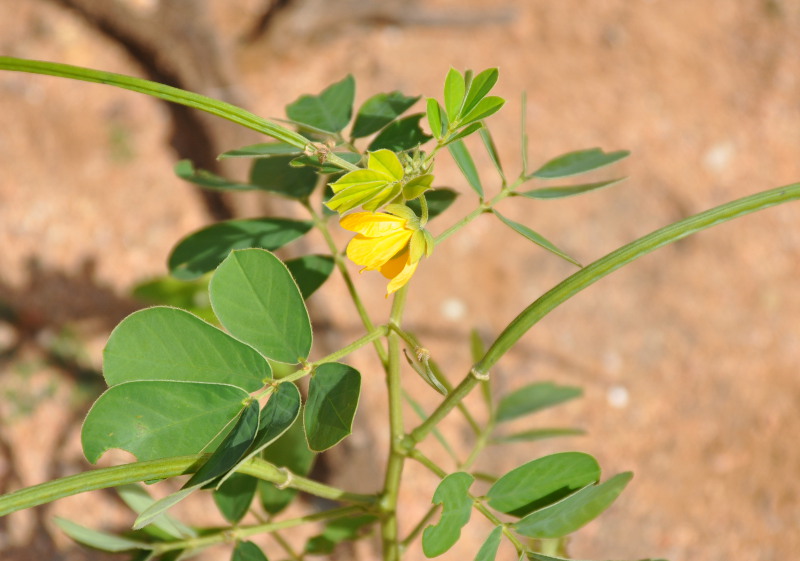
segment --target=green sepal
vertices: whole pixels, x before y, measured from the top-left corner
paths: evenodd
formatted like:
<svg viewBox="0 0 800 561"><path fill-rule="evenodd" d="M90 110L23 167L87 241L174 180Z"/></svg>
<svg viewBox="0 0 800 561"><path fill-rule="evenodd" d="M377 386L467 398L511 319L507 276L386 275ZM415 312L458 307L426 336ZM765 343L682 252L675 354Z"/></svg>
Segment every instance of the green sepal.
<svg viewBox="0 0 800 561"><path fill-rule="evenodd" d="M431 188L434 178L433 174L425 174L414 178L407 182L403 187L403 197L407 200L412 200L417 198Z"/></svg>

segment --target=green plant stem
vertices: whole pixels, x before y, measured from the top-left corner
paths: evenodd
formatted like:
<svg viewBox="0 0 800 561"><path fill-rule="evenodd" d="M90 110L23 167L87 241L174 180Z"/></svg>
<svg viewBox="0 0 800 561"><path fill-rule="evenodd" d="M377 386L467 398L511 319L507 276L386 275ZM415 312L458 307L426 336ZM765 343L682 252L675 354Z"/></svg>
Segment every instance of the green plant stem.
<svg viewBox="0 0 800 561"><path fill-rule="evenodd" d="M748 196L719 206L657 230L606 255L565 279L535 301L514 319L498 337L480 361L474 365L470 372L426 420L408 435L411 446L421 442L440 421L469 394L476 385L487 376L490 369L527 330L554 309L577 293L623 266L659 248L695 233L741 216L787 202L800 199L800 182Z"/></svg>
<svg viewBox="0 0 800 561"><path fill-rule="evenodd" d="M335 361L348 355L358 349L386 335L388 331L388 326L377 326L375 329L359 339L348 345L322 358L307 364L306 366L286 376L275 381L277 383L294 382L302 378L311 373L314 368L322 364Z"/></svg>
<svg viewBox="0 0 800 561"><path fill-rule="evenodd" d="M191 92L139 78L58 63L21 59L13 57L0 57L0 70L7 70L54 76L89 82L105 84L145 94L171 102L195 108L223 118L296 147L313 152L317 150L306 137L262 118L239 107Z"/></svg>
<svg viewBox="0 0 800 561"><path fill-rule="evenodd" d="M412 349L416 355L420 349L428 350L422 346L414 335L393 324L388 324L389 329L394 330ZM481 427L463 403L459 403L458 407L470 427L476 435L480 433ZM448 392L452 391L453 387L449 380L440 370L436 362L431 359L429 365L439 381Z"/></svg>
<svg viewBox="0 0 800 561"><path fill-rule="evenodd" d="M158 543L153 545L152 551L157 556L170 551L187 549L188 550L204 548L213 545L224 543L234 543L258 534L269 533L279 530L298 526L318 521L334 519L361 513L365 510L359 506L348 506L276 522L269 522L261 524L228 528L211 534L189 539Z"/></svg>
<svg viewBox="0 0 800 561"><path fill-rule="evenodd" d="M319 229L330 251L336 266L340 273L343 279L363 325L368 333L374 332L375 327L356 289L344 259L334 241L325 219L318 214L313 208L310 203L306 202L304 206L306 207L312 217L315 227ZM377 355L385 368L388 359L386 351L378 339L373 341Z"/></svg>
<svg viewBox="0 0 800 561"><path fill-rule="evenodd" d="M389 412L390 448L380 506L382 512L381 527L384 561L399 561L400 555L397 514L397 506L400 483L406 456L402 445L405 434L402 411L403 399L400 366L400 337L391 329L387 336L389 353L386 374ZM390 316L390 325L400 325L407 295L408 285L404 285L395 295Z"/></svg>
<svg viewBox="0 0 800 561"><path fill-rule="evenodd" d="M504 199L512 195L514 190L526 180L522 176L509 186L504 186L490 201L482 201L480 205L474 210L440 234L434 240L436 245L442 242L449 237L471 222L476 218L482 214L491 212L494 206Z"/></svg>
<svg viewBox="0 0 800 561"><path fill-rule="evenodd" d="M114 487L137 482L159 480L193 473L205 455L193 455L140 462L89 471L50 481L0 496L0 516L54 501L58 499L88 491ZM253 458L243 464L237 471L285 487L297 489L322 498L365 505L371 505L378 501L376 496L352 493L311 480L291 473L259 458Z"/></svg>

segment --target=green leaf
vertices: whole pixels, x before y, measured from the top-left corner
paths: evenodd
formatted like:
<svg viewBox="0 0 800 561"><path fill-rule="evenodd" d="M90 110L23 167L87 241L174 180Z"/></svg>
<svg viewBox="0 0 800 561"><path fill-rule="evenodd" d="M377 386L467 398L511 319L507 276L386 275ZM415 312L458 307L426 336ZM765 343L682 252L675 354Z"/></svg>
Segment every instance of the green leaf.
<svg viewBox="0 0 800 561"><path fill-rule="evenodd" d="M351 367L340 363L326 363L318 366L309 384L308 397L304 411L304 423L309 449L319 452L332 447L350 434L360 394L361 377L359 372Z"/></svg>
<svg viewBox="0 0 800 561"><path fill-rule="evenodd" d="M298 155L303 153L303 151L294 146L283 143L259 143L224 152L218 156L218 159L237 158L266 158L281 155Z"/></svg>
<svg viewBox="0 0 800 561"><path fill-rule="evenodd" d="M496 83L499 75L497 68L491 68L481 72L472 79L469 86L461 113L462 115L466 115L475 108L478 104L488 93Z"/></svg>
<svg viewBox="0 0 800 561"><path fill-rule="evenodd" d="M471 513L473 501L469 494L469 488L475 479L465 472L458 472L449 475L440 482L433 496L433 504L442 504L442 513L439 523L435 525L429 525L423 532L422 543L424 555L429 558L443 554L457 542L461 534L461 529L468 523Z"/></svg>
<svg viewBox="0 0 800 561"><path fill-rule="evenodd" d="M298 418L284 434L262 452L262 457L266 460L279 467L285 467L293 473L300 475L307 475L311 470L316 454L308 448L302 421ZM292 488L278 489L274 484L260 480L258 487L260 501L265 511L272 515L279 513L289 504L298 492Z"/></svg>
<svg viewBox="0 0 800 561"><path fill-rule="evenodd" d="M598 516L611 505L634 475L628 471L617 475L603 483L598 485L590 485L571 495L559 502L530 514L518 522L514 526L515 531L527 537L534 538L558 538L574 532Z"/></svg>
<svg viewBox="0 0 800 561"><path fill-rule="evenodd" d="M355 91L355 79L349 74L344 79L329 86L318 95L303 95L295 101L286 107L287 116L293 120L330 133L338 133L349 123L352 113Z"/></svg>
<svg viewBox="0 0 800 561"><path fill-rule="evenodd" d="M248 511L255 495L257 487L258 480L252 476L233 472L213 493L213 498L219 510L225 519L232 524L238 524Z"/></svg>
<svg viewBox="0 0 800 561"><path fill-rule="evenodd" d="M209 286L212 306L222 325L235 337L253 347L263 355L275 361L293 364L305 359L310 351L312 340L311 324L300 292L287 268L277 257L262 249L246 249L231 252L215 272Z"/></svg>
<svg viewBox="0 0 800 561"><path fill-rule="evenodd" d="M290 165L297 157L293 155L282 155L258 159L253 162L250 172L250 183L263 190L298 200L306 199L316 188L318 180L318 176L314 169L307 167L298 167Z"/></svg>
<svg viewBox="0 0 800 561"><path fill-rule="evenodd" d="M75 541L98 550L110 552L120 552L138 549L145 550L151 550L153 546L145 542L124 538L111 534L90 529L69 520L59 517L54 517L53 521L62 531Z"/></svg>
<svg viewBox="0 0 800 561"><path fill-rule="evenodd" d="M272 376L269 363L251 348L187 312L176 308L154 307L135 312L123 320L113 331L103 352L103 366L104 378L109 386L131 381L148 380L203 382L233 385L247 392L252 392L262 387Z"/></svg>
<svg viewBox="0 0 800 561"><path fill-rule="evenodd" d="M568 153L551 160L528 176L544 179L551 179L565 177L579 174L601 168L616 162L628 156L630 152L626 150L607 153L598 148L594 148Z"/></svg>
<svg viewBox="0 0 800 561"><path fill-rule="evenodd" d="M501 109L505 102L503 98L495 96L488 96L480 101L469 113L462 117L461 124L462 125L485 119L492 115Z"/></svg>
<svg viewBox="0 0 800 561"><path fill-rule="evenodd" d="M139 529L149 524L160 516L167 510L183 500L198 489L232 470L238 461L250 446L258 428L258 401L251 401L241 412L233 428L225 437L217 449L209 456L199 463L199 467L181 489L155 502L138 516L133 525L133 529Z"/></svg>
<svg viewBox="0 0 800 561"><path fill-rule="evenodd" d="M268 559L259 546L252 542L246 541L239 541L236 545L234 549L231 561L268 561Z"/></svg>
<svg viewBox="0 0 800 561"><path fill-rule="evenodd" d="M218 267L231 251L237 249L257 248L275 250L302 236L312 228L312 222L269 218L231 220L217 223L197 231L180 240L171 253L168 259L168 265L172 276L182 280L192 280Z"/></svg>
<svg viewBox="0 0 800 561"><path fill-rule="evenodd" d="M545 188L541 188L518 193L519 196L534 199L553 199L573 196L600 189L624 181L625 177L599 182L577 185L561 186Z"/></svg>
<svg viewBox="0 0 800 561"><path fill-rule="evenodd" d="M114 488L129 508L138 514L142 513L153 504L155 503L155 499L139 484L129 484ZM184 524L177 519L165 513L151 521L151 524L173 538L184 539L197 537L197 532L192 528Z"/></svg>
<svg viewBox="0 0 800 561"><path fill-rule="evenodd" d="M0 70L7 70L25 72L62 77L90 82L105 84L142 93L171 102L201 110L218 116L301 149L305 148L310 142L300 134L273 123L234 105L180 89L139 78L56 63L28 60L11 57L0 57Z"/></svg>
<svg viewBox="0 0 800 561"><path fill-rule="evenodd" d="M580 387L572 386L561 386L548 382L542 382L525 386L503 397L500 401L497 411L497 422L507 421L545 409L582 396L583 392Z"/></svg>
<svg viewBox="0 0 800 561"><path fill-rule="evenodd" d="M127 450L142 461L199 453L220 436L222 431L241 411L243 401L248 398L248 392L234 386L221 384L162 381L138 381L119 384L110 388L97 399L85 419L82 430L82 443L85 457L94 464L107 449L116 448Z"/></svg>
<svg viewBox="0 0 800 561"><path fill-rule="evenodd" d="M491 444L502 444L518 442L529 442L553 438L573 436L580 436L585 434L585 430L570 428L543 428L524 431L508 435L504 435L493 437L490 441Z"/></svg>
<svg viewBox="0 0 800 561"><path fill-rule="evenodd" d="M526 226L506 218L497 211L493 210L494 214L504 223L515 231L534 243L567 261L581 268L580 263L558 248L542 236Z"/></svg>
<svg viewBox="0 0 800 561"><path fill-rule="evenodd" d="M426 115L430 129L434 137L438 139L442 138L445 132L442 121L441 110L440 106L437 100L433 98L428 98L426 104Z"/></svg>
<svg viewBox="0 0 800 561"><path fill-rule="evenodd" d="M489 131L486 127L482 127L479 132L481 138L498 173L503 181L505 181L505 176L494 141Z"/></svg>
<svg viewBox="0 0 800 561"><path fill-rule="evenodd" d="M177 176L184 180L208 189L227 191L248 191L257 189L257 187L251 184L232 181L223 177L206 170L196 170L191 160L185 159L180 161L174 166L174 171Z"/></svg>
<svg viewBox="0 0 800 561"><path fill-rule="evenodd" d="M446 76L444 88L444 101L447 117L450 122L454 121L458 118L464 99L466 87L464 77L461 73L453 68L451 68Z"/></svg>
<svg viewBox="0 0 800 561"><path fill-rule="evenodd" d="M475 557L475 561L494 561L502 538L503 528L502 526L496 526L492 531L479 550Z"/></svg>
<svg viewBox="0 0 800 561"><path fill-rule="evenodd" d="M253 444L259 431L259 405L257 401L253 400L243 409L233 428L227 435L220 445L198 468L188 481L183 485L184 489L205 484L226 474L236 466Z"/></svg>
<svg viewBox="0 0 800 561"><path fill-rule="evenodd" d="M352 138L359 138L367 136L378 131L390 123L403 113L419 100L419 97L408 97L398 91L378 94L365 101L357 113L351 133Z"/></svg>
<svg viewBox="0 0 800 561"><path fill-rule="evenodd" d="M447 147L451 155L469 184L478 195L483 198L484 194L480 179L477 170L470 154L465 144L460 140L447 145Z"/></svg>
<svg viewBox="0 0 800 561"><path fill-rule="evenodd" d="M383 175L387 179L391 181L399 181L403 179L404 175L404 169L398 157L393 151L386 149L379 149L369 153L368 164L368 168Z"/></svg>
<svg viewBox="0 0 800 561"><path fill-rule="evenodd" d="M458 195L455 190L444 188L438 188L426 192L425 195L429 210L429 220L431 220L446 210L454 202ZM405 202L407 206L412 209L417 216L421 216L421 205L420 200L416 199Z"/></svg>
<svg viewBox="0 0 800 561"><path fill-rule="evenodd" d="M270 397L268 402L261 411L258 424L259 429L246 455L239 460L236 468L261 452L281 437L293 424L299 416L301 405L301 397L298 388L292 383L285 383L280 384Z"/></svg>
<svg viewBox="0 0 800 561"><path fill-rule="evenodd" d="M494 483L487 493L488 505L496 510L519 517L553 504L589 485L598 481L600 477L600 468L596 460L590 455L577 452L565 452L550 455L534 460L516 468L504 475Z"/></svg>
<svg viewBox="0 0 800 561"><path fill-rule="evenodd" d="M332 520L326 524L322 533L309 539L304 549L305 553L312 555L327 555L333 552L335 546L344 541L350 541L358 539L360 533L364 527L371 525L379 519L375 516L366 514L361 516L342 518Z"/></svg>
<svg viewBox="0 0 800 561"><path fill-rule="evenodd" d="M394 121L382 130L369 145L369 150L387 149L396 152L412 149L430 140L432 137L424 133L420 125L420 121L425 114L419 113Z"/></svg>
<svg viewBox="0 0 800 561"><path fill-rule="evenodd" d="M295 280L304 300L308 299L330 276L334 268L335 264L334 260L331 256L312 254L286 261L285 264Z"/></svg>

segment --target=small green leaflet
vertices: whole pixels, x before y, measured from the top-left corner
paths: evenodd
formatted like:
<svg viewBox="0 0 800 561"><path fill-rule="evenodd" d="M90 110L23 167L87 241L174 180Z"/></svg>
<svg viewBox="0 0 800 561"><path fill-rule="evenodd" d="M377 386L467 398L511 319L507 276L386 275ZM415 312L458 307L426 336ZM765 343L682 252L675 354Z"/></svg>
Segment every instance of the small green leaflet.
<svg viewBox="0 0 800 561"><path fill-rule="evenodd" d="M248 511L255 495L257 489L258 479L248 475L232 472L229 477L214 490L213 497L216 505L220 512L227 521L233 524L237 524L245 515Z"/></svg>
<svg viewBox="0 0 800 561"><path fill-rule="evenodd" d="M297 160L298 155L281 155L255 160L251 166L249 179L252 184L263 190L297 200L307 199L315 189L318 183L318 175L312 167L299 167L291 165Z"/></svg>
<svg viewBox="0 0 800 561"><path fill-rule="evenodd" d="M464 102L460 115L467 115L480 103L497 82L499 74L497 68L490 68L479 73L471 80Z"/></svg>
<svg viewBox="0 0 800 561"><path fill-rule="evenodd" d="M415 148L433 138L425 133L419 124L424 114L418 113L393 122L384 128L369 145L368 149L371 150L387 149L395 152L399 152Z"/></svg>
<svg viewBox="0 0 800 561"><path fill-rule="evenodd" d="M62 531L75 541L98 550L109 552L121 552L139 549L144 550L152 549L152 545L142 541L134 540L120 537L116 535L98 531L87 528L71 521L60 517L54 517L54 522Z"/></svg>
<svg viewBox="0 0 800 561"><path fill-rule="evenodd" d="M174 171L177 176L184 180L207 189L227 191L248 191L257 189L259 187L246 183L232 181L223 177L206 170L196 170L191 160L185 159L180 161L174 166Z"/></svg>
<svg viewBox="0 0 800 561"><path fill-rule="evenodd" d="M349 74L344 79L329 86L318 95L303 95L294 102L286 107L287 116L295 122L308 125L319 130L331 133L338 133L349 123L352 113L355 91L355 79Z"/></svg>
<svg viewBox="0 0 800 561"><path fill-rule="evenodd" d="M311 254L303 256L284 262L296 282L304 300L308 299L330 276L334 268L335 263L332 256Z"/></svg>
<svg viewBox="0 0 800 561"><path fill-rule="evenodd" d="M529 462L510 471L495 482L486 494L489 506L498 511L520 517L552 504L599 480L600 476L600 468L596 460L590 455L578 452L565 452L550 455Z"/></svg>
<svg viewBox="0 0 800 561"><path fill-rule="evenodd" d="M143 512L152 505L155 501L145 488L140 484L127 484L115 488L115 490L128 507L138 514ZM151 522L152 526L174 538L180 539L184 539L197 537L197 533L194 528L187 526L175 518L165 513Z"/></svg>
<svg viewBox="0 0 800 561"><path fill-rule="evenodd" d="M475 478L464 472L458 472L449 475L440 482L433 496L433 504L442 504L442 513L439 523L425 528L422 539L423 553L430 558L443 554L457 542L461 534L461 529L466 525L470 518L473 502L469 494L469 489Z"/></svg>
<svg viewBox="0 0 800 561"><path fill-rule="evenodd" d="M246 249L232 252L215 271L209 286L212 306L222 325L236 338L252 347L265 356L275 361L293 364L307 357L311 347L312 337L311 325L305 305L297 285L285 265L271 253L260 249Z"/></svg>
<svg viewBox="0 0 800 561"><path fill-rule="evenodd" d="M231 561L268 561L268 559L259 546L252 542L246 541L242 541L237 543L232 556Z"/></svg>
<svg viewBox="0 0 800 561"><path fill-rule="evenodd" d="M384 93L373 96L364 102L358 111L351 133L352 138L361 138L377 132L393 121L418 101L420 97L408 97L398 91Z"/></svg>
<svg viewBox="0 0 800 561"><path fill-rule="evenodd" d="M451 68L446 76L444 90L444 101L447 117L450 122L454 122L459 116L464 99L466 89L464 76L460 72L453 68Z"/></svg>
<svg viewBox="0 0 800 561"><path fill-rule="evenodd" d="M240 219L221 222L209 226L190 234L178 242L168 258L168 265L172 276L182 280L193 280L218 267L231 251L236 249L259 248L272 251L280 248L308 232L312 226L312 222L270 218Z"/></svg>
<svg viewBox="0 0 800 561"><path fill-rule="evenodd" d="M351 367L338 363L326 363L318 366L309 384L308 397L304 411L304 423L308 445L311 450L319 452L330 448L350 434L360 394L361 380L360 373Z"/></svg>
<svg viewBox="0 0 800 561"><path fill-rule="evenodd" d="M529 538L558 538L574 532L598 516L611 505L634 475L628 471L617 475L598 485L590 485L556 503L528 515L514 525L515 531Z"/></svg>
<svg viewBox="0 0 800 561"><path fill-rule="evenodd" d="M516 222L501 215L498 211L493 209L493 213L504 223L515 231L534 243L567 261L579 267L583 267L580 263L558 248L541 235L524 225Z"/></svg>
<svg viewBox="0 0 800 561"><path fill-rule="evenodd" d="M464 142L460 140L447 145L448 150L472 189L478 194L481 199L484 197L484 191L477 170L470 154Z"/></svg>
<svg viewBox="0 0 800 561"><path fill-rule="evenodd" d="M569 197L585 193L616 184L627 178L624 177L614 179L605 181L577 185L561 186L542 188L516 193L516 195L534 199L552 199Z"/></svg>
<svg viewBox="0 0 800 561"><path fill-rule="evenodd" d="M236 149L227 151L219 155L217 159L236 158L265 158L280 155L286 155L290 154L297 155L304 153L301 149L291 145L283 143L260 143L251 145Z"/></svg>
<svg viewBox="0 0 800 561"><path fill-rule="evenodd" d="M624 150L607 153L598 148L592 148L568 153L551 160L527 177L536 177L542 179L553 179L575 175L601 168L616 162L628 156L631 152Z"/></svg>
<svg viewBox="0 0 800 561"><path fill-rule="evenodd" d="M436 99L432 98L428 98L426 104L426 116L432 133L435 138L439 139L443 136L445 131L443 127L441 108Z"/></svg>
<svg viewBox="0 0 800 561"><path fill-rule="evenodd" d="M580 387L572 386L562 386L549 382L541 382L524 386L503 397L498 404L496 418L498 422L509 421L565 402L582 396L583 391Z"/></svg>
<svg viewBox="0 0 800 561"><path fill-rule="evenodd" d="M503 530L503 526L496 526L492 531L483 544L476 555L474 561L494 561L502 538Z"/></svg>
<svg viewBox="0 0 800 561"><path fill-rule="evenodd" d="M490 444L504 444L518 442L529 442L547 439L574 436L580 436L586 434L584 430L573 428L539 428L506 435L495 436L490 439Z"/></svg>

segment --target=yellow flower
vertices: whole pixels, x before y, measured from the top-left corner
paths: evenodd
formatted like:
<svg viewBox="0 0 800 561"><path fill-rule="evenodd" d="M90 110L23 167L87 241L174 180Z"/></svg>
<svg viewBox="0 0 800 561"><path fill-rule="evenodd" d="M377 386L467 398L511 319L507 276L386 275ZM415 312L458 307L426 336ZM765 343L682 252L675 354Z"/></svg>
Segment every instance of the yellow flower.
<svg viewBox="0 0 800 561"><path fill-rule="evenodd" d="M387 296L405 285L414 273L423 255L429 256L433 252L434 242L429 233L423 229L419 219L412 210L403 205L388 205L385 212L357 212L344 216L339 223L342 227L357 234L347 245L347 255L350 260L364 267L364 270L379 270L384 277L390 279L387 289Z"/></svg>

